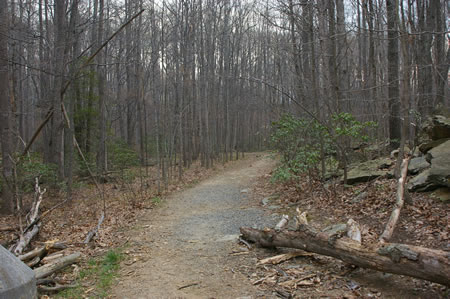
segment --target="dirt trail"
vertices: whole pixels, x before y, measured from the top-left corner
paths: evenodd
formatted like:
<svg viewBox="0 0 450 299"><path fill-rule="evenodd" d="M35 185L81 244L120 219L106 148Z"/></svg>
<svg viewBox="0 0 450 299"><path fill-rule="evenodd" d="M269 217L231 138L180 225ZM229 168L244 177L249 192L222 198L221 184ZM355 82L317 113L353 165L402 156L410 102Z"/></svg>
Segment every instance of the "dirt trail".
<svg viewBox="0 0 450 299"><path fill-rule="evenodd" d="M248 199L249 195L246 189L251 186L257 176L262 174L273 166L274 161L266 155L253 155L229 169L187 190L178 193L164 200L159 209L147 212L137 226L129 232L131 246L126 250L130 257L124 264L121 271L121 276L112 292L113 298L224 298L257 297L265 294L250 283L247 277L235 270L243 265L239 262L242 257L229 254L238 246L236 240L241 226L255 226L272 225L276 221Z"/></svg>

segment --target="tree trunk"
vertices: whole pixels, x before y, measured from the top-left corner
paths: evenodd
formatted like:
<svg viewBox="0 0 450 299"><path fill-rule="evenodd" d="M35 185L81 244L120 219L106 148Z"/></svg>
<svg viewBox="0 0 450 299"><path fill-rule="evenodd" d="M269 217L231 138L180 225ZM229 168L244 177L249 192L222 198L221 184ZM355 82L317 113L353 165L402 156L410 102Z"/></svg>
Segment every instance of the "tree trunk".
<svg viewBox="0 0 450 299"><path fill-rule="evenodd" d="M99 127L98 132L98 144L96 160L97 164L97 171L100 175L106 171L106 115L105 108L106 72L106 49L102 49L99 53L97 57L98 89L98 104L99 118L98 123ZM101 46L104 34L104 22L105 20L104 15L105 11L104 4L104 0L99 0L99 17L97 39L97 44Z"/></svg>
<svg viewBox="0 0 450 299"><path fill-rule="evenodd" d="M272 229L259 230L251 228L242 227L240 230L244 239L254 242L263 247L284 247L295 248L324 255L333 257L354 265L379 271L409 276L434 282L450 286L450 260L447 252L416 246L403 244L387 243L377 247L363 247L358 243L347 238L335 239L329 233L323 232L318 232L306 225L301 225L299 231L284 231L278 232Z"/></svg>
<svg viewBox="0 0 450 299"><path fill-rule="evenodd" d="M50 162L58 166L58 175L60 179L64 179L64 164L63 141L63 119L61 107L61 101L63 96L61 92L64 83L65 67L66 18L66 0L55 0L55 13L54 20L56 29L55 30L55 43L54 50L55 76L52 88L52 107L54 110L53 118L51 120L51 126L50 153Z"/></svg>
<svg viewBox="0 0 450 299"><path fill-rule="evenodd" d="M386 0L388 35L388 83L389 123L390 147L393 149L398 148L401 137L400 106L399 97L399 60L398 37L397 21L398 17L398 0Z"/></svg>
<svg viewBox="0 0 450 299"><path fill-rule="evenodd" d="M8 20L9 16L8 9L7 0L0 0L0 92L0 105L1 109L0 120L0 128L2 159L2 187L0 205L0 214L12 214L14 205L13 198L13 186L14 182L13 177L13 166L12 155L13 151L12 132L12 111L11 100L9 94L9 81L8 58L8 27L9 29Z"/></svg>

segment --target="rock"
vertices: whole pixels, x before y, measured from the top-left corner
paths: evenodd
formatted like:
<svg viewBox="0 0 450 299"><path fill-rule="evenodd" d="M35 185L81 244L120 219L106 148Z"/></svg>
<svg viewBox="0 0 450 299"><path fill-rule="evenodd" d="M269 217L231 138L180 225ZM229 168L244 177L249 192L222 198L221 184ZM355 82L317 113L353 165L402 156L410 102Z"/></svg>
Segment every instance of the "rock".
<svg viewBox="0 0 450 299"><path fill-rule="evenodd" d="M37 294L35 274L32 270L16 257L2 246L0 246L0 299L4 299L13 298L22 299L37 298Z"/></svg>
<svg viewBox="0 0 450 299"><path fill-rule="evenodd" d="M393 165L393 161L388 158L381 158L373 160L364 162L350 167L350 170L347 175L347 184L351 185L356 183L365 182L369 181L378 177L386 175L388 172L387 168Z"/></svg>
<svg viewBox="0 0 450 299"><path fill-rule="evenodd" d="M450 140L430 150L427 155L427 160L431 161L430 175L430 179L436 184L441 186L450 187Z"/></svg>
<svg viewBox="0 0 450 299"><path fill-rule="evenodd" d="M431 191L436 188L432 185L432 184L429 177L430 175L430 169L427 169L411 179L408 184L408 190L413 191L417 191L422 192L427 191Z"/></svg>
<svg viewBox="0 0 450 299"><path fill-rule="evenodd" d="M408 189L411 191L431 191L436 189L440 187L450 187L450 140L449 140L434 148L429 151L425 159L432 164L429 169L427 169L415 177L411 179L408 185Z"/></svg>
<svg viewBox="0 0 450 299"><path fill-rule="evenodd" d="M432 119L432 124L431 124L427 126L429 127L425 128L429 136L432 140L436 140L446 138L450 138L450 118L446 117L442 115L434 115Z"/></svg>
<svg viewBox="0 0 450 299"><path fill-rule="evenodd" d="M424 156L420 157L419 157L411 159L408 166L408 171L410 174L414 174L414 175L427 168L430 166L430 163L426 160Z"/></svg>
<svg viewBox="0 0 450 299"><path fill-rule="evenodd" d="M425 154L431 149L438 146L443 143L449 140L450 140L450 138L442 138L444 139L440 139L423 143L419 145L419 150L424 154Z"/></svg>

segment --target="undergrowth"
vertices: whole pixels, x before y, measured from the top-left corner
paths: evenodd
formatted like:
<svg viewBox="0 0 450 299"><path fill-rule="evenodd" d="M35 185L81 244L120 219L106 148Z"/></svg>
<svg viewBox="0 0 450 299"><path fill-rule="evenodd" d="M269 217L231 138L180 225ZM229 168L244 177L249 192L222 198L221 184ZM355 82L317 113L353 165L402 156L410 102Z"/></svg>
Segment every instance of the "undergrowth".
<svg viewBox="0 0 450 299"><path fill-rule="evenodd" d="M123 258L123 256L120 249L109 250L103 257L89 260L85 268L81 270L76 281L76 288L67 289L57 294L57 298L86 298L87 294L89 298L104 298L108 296L108 293L116 276L120 266L120 262ZM86 281L91 285L87 288L92 288L92 291L86 294Z"/></svg>

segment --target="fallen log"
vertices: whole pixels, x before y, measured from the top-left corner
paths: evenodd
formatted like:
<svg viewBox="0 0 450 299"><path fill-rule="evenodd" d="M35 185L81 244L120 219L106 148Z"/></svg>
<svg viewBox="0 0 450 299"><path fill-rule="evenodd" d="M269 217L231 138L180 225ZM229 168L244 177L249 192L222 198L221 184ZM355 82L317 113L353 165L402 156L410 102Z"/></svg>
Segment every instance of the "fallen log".
<svg viewBox="0 0 450 299"><path fill-rule="evenodd" d="M35 257L41 257L45 255L47 251L46 247L44 246L36 248L35 249L29 252L19 256L17 257L22 261L26 261Z"/></svg>
<svg viewBox="0 0 450 299"><path fill-rule="evenodd" d="M372 248L364 246L346 237L335 239L330 243L331 234L324 232L319 232L306 225L301 225L298 231L282 231L278 232L272 229L257 230L252 228L243 227L239 228L244 239L257 243L260 247L282 247L295 248L324 255L333 257L354 265L379 271L409 276L426 280L448 286L450 286L450 253L443 251L416 246L403 244L387 243L378 245Z"/></svg>
<svg viewBox="0 0 450 299"><path fill-rule="evenodd" d="M64 257L63 257L59 259L53 263L44 265L33 270L36 276L36 279L39 279L44 278L57 271L69 265L74 263L80 258L81 254L80 252L77 252Z"/></svg>
<svg viewBox="0 0 450 299"><path fill-rule="evenodd" d="M389 242L392 236L400 215L401 210L404 204L404 193L407 174L409 162L409 158L405 158L407 159L403 159L402 165L401 176L398 181L397 193L396 196L396 202L393 210L389 219L387 223L384 231L379 239L380 243L384 243Z"/></svg>
<svg viewBox="0 0 450 299"><path fill-rule="evenodd" d="M56 260L57 260L63 257L65 255L62 253L55 253L55 254L44 256L46 257L42 258L42 264L48 264L53 261Z"/></svg>
<svg viewBox="0 0 450 299"><path fill-rule="evenodd" d="M31 251L17 257L22 261L26 261L35 257L40 257L40 258L47 254L48 251L52 249L63 250L61 249L66 249L67 247L68 246L63 243L61 243L52 241L50 242L46 242L44 246L38 247Z"/></svg>

